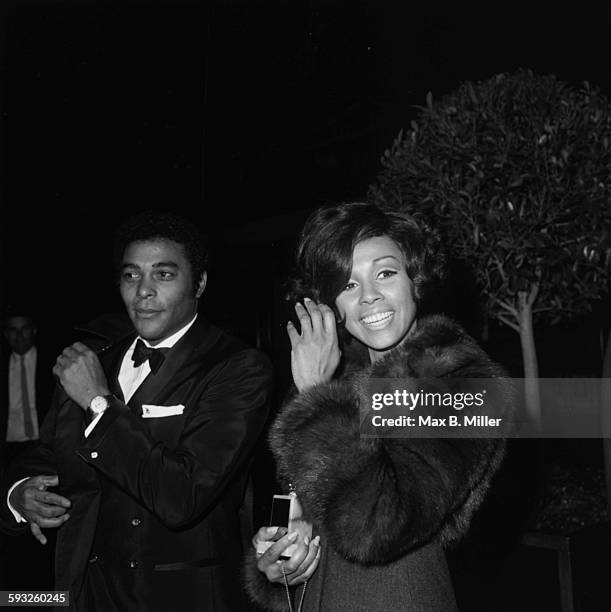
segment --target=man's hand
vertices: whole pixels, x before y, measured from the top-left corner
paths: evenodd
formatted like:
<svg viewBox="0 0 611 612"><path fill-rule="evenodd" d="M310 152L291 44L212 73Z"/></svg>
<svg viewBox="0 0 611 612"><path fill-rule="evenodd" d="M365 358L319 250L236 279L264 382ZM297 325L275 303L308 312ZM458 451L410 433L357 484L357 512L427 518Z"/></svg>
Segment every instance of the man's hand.
<svg viewBox="0 0 611 612"><path fill-rule="evenodd" d="M53 372L58 378L67 395L85 411L93 398L99 395L110 395L106 377L97 355L82 343L77 342L65 349L57 359Z"/></svg>
<svg viewBox="0 0 611 612"><path fill-rule="evenodd" d="M29 522L31 531L35 538L42 544L46 544L47 540L40 528L55 528L60 526L70 518L67 510L71 505L70 499L46 490L50 487L57 486L59 482L58 475L41 475L29 478L15 487L11 493L9 499L10 505Z"/></svg>
<svg viewBox="0 0 611 612"><path fill-rule="evenodd" d="M303 541L298 541L298 531L279 537L285 530L271 527L261 527L253 538L253 546L256 550L259 541L276 541L269 549L258 558L257 567L264 574L270 582L283 583L285 574L289 585L295 585L303 583L311 577L318 566L321 554L320 537L318 536L311 540L307 536ZM280 556L286 548L297 541L297 547L289 560L281 560Z"/></svg>
<svg viewBox="0 0 611 612"><path fill-rule="evenodd" d="M335 316L331 308L323 304L318 304L306 298L304 301L305 307L298 303L295 308L301 327L300 335L291 321L287 325L287 330L291 344L291 367L294 381L297 388L300 392L314 385L330 381L340 361L340 352L338 344Z"/></svg>

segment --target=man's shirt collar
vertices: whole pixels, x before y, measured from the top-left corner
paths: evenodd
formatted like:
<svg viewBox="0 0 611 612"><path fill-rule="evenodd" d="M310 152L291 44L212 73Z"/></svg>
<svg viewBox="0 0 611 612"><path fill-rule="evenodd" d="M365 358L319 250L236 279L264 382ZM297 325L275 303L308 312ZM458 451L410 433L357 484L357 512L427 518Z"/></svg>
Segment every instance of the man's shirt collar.
<svg viewBox="0 0 611 612"><path fill-rule="evenodd" d="M25 362L29 362L31 360L36 358L37 353L37 349L34 344L31 348L22 355L11 351L11 360L18 361L22 356Z"/></svg>
<svg viewBox="0 0 611 612"><path fill-rule="evenodd" d="M137 339L141 339L147 347L156 348L172 348L188 331L194 323L197 317L197 312L192 320L172 335L157 344L153 347L146 339L138 337ZM135 346L135 340L132 346Z"/></svg>

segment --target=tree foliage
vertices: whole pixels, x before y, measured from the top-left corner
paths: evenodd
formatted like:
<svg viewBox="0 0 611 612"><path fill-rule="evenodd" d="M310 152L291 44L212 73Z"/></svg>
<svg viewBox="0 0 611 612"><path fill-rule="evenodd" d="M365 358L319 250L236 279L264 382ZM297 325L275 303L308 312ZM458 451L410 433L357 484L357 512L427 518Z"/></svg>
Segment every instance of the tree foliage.
<svg viewBox="0 0 611 612"><path fill-rule="evenodd" d="M500 74L480 83L466 82L440 102L433 103L430 93L411 129L402 131L382 159L383 169L370 189L370 199L384 206L422 213L439 224L455 256L466 261L475 274L487 303L488 314L518 330L520 302L526 299L532 307L532 318L546 318L553 322L590 309L593 300L601 297L608 287L611 256L611 108L606 98L586 83L576 88L551 76L539 76L525 69L512 74Z"/></svg>

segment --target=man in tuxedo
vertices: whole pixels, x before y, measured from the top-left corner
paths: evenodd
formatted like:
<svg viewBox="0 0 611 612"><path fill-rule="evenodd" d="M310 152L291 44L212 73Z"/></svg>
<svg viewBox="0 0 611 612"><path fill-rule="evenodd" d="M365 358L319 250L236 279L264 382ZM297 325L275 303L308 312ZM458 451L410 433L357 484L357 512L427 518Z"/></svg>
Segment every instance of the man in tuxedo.
<svg viewBox="0 0 611 612"><path fill-rule="evenodd" d="M58 528L56 559L56 589L69 590L72 609L92 611L133 610L206 610L233 611L246 609L239 582L242 538L239 513L244 497L249 459L266 419L271 377L269 361L259 352L244 346L198 316L196 307L206 285L206 259L198 231L187 221L170 214L148 213L126 222L118 234L116 246L120 293L136 332L97 353L78 342L65 349L53 367L62 389L41 431L41 445L12 472L3 522L4 529L20 530L25 519L34 535L44 543L44 528Z"/></svg>

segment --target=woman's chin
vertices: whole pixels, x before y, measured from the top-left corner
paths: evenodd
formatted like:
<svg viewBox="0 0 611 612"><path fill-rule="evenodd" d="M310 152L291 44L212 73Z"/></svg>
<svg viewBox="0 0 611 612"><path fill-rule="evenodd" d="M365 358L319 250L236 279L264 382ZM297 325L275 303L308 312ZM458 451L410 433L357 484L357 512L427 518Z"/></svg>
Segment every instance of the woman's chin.
<svg viewBox="0 0 611 612"><path fill-rule="evenodd" d="M408 333L399 333L395 332L393 333L386 333L368 334L368 338L364 341L370 349L378 351L386 351L390 350L402 342Z"/></svg>

